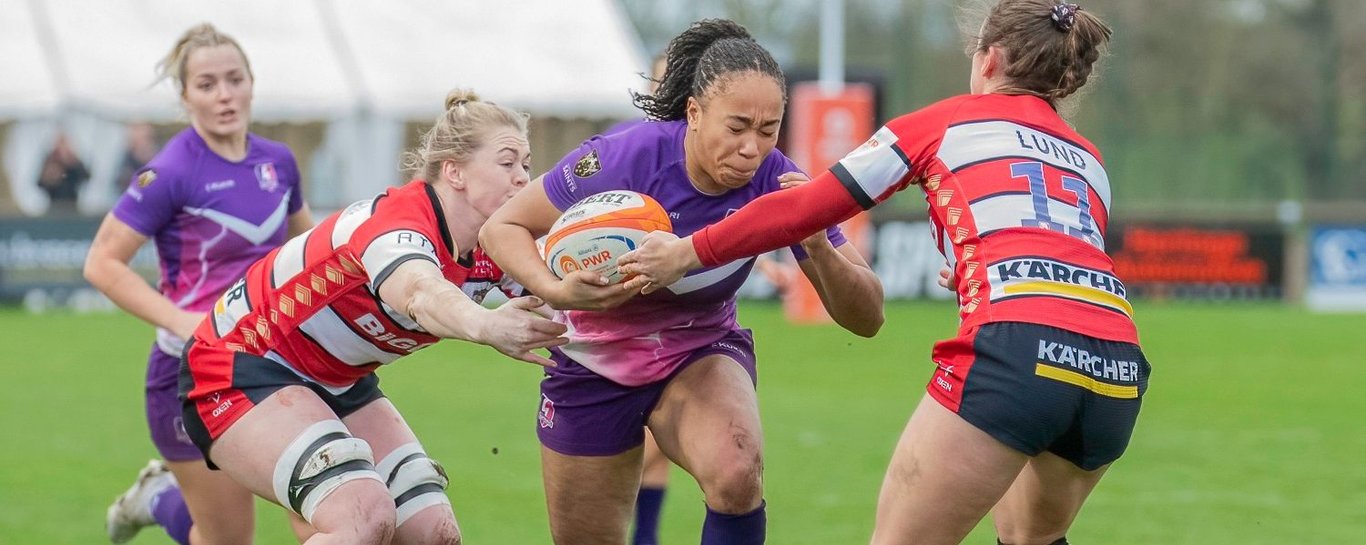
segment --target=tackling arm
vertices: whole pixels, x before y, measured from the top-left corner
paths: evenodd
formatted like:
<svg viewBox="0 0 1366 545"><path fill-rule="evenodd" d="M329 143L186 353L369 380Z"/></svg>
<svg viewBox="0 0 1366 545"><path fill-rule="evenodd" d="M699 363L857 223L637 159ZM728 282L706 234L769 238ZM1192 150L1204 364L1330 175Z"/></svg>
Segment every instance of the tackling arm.
<svg viewBox="0 0 1366 545"><path fill-rule="evenodd" d="M827 171L804 185L767 194L751 202L732 215L693 234L690 239L702 266L712 266L796 244L813 233L850 218L863 209L834 175Z"/></svg>
<svg viewBox="0 0 1366 545"><path fill-rule="evenodd" d="M536 297L515 298L495 310L486 309L472 300L459 288L444 278L435 264L425 259L410 259L400 264L378 288L378 294L385 303L405 313L428 332L438 337L465 340L488 345L510 357L544 366L554 366L552 361L531 351L535 349L562 345L566 342L564 326L529 312L543 303Z"/></svg>
<svg viewBox="0 0 1366 545"><path fill-rule="evenodd" d="M444 278L436 265L426 259L410 259L400 264L379 287L378 294L384 302L406 314L428 332L439 337L477 342L482 336L479 326L479 313L486 310L469 298L464 292Z"/></svg>

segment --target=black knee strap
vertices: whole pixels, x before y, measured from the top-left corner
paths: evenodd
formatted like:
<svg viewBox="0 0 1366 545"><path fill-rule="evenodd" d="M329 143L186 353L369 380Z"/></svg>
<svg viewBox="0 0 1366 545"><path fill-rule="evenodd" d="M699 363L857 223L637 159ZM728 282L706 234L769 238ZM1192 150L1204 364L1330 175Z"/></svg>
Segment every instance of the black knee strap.
<svg viewBox="0 0 1366 545"><path fill-rule="evenodd" d="M1070 545L1065 536L1060 538L1049 544L1050 545ZM998 538L997 541L997 545L1011 545L1005 543Z"/></svg>

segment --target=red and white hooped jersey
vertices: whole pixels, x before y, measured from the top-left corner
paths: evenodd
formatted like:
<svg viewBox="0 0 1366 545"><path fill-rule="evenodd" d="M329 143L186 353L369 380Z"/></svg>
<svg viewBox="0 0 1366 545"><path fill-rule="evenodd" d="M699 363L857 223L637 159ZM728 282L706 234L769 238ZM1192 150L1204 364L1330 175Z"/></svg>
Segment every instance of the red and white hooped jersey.
<svg viewBox="0 0 1366 545"><path fill-rule="evenodd" d="M1112 196L1109 181L1098 150L1078 134L1043 100L1029 96L988 94L956 96L893 120L830 170L865 210L914 183L923 188L938 245L958 277L958 294L963 329L989 322L1012 321L1050 325L1098 338L1137 343L1137 334L1123 283L1116 276L1103 246Z"/></svg>
<svg viewBox="0 0 1366 545"><path fill-rule="evenodd" d="M246 274L218 300L211 314L194 334L201 343L260 356L276 361L321 384L344 388L379 367L440 340L424 331L415 321L381 301L377 290L399 264L412 259L426 259L440 267L444 277L478 302L495 286L513 297L522 291L477 247L461 260L452 255L453 243L435 190L421 181L413 181L331 215L308 232L295 237L251 266ZM223 385L196 383L195 390L210 391Z"/></svg>

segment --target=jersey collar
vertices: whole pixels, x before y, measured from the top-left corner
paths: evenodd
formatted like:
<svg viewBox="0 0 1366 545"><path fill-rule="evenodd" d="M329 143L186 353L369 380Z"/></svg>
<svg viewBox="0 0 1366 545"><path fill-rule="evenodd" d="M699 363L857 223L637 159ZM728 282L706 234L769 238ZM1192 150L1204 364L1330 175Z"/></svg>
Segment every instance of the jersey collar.
<svg viewBox="0 0 1366 545"><path fill-rule="evenodd" d="M422 185L426 195L431 203L435 214L436 220L441 236L441 242L444 244L447 254L459 260L462 256L455 256L453 251L455 246L439 198L431 184L425 182L419 181Z"/></svg>

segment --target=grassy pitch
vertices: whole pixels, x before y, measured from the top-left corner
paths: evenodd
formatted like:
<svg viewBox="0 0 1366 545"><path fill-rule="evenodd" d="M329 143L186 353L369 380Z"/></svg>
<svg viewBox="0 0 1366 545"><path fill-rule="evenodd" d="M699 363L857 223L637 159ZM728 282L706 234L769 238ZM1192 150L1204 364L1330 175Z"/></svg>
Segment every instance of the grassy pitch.
<svg viewBox="0 0 1366 545"><path fill-rule="evenodd" d="M1133 445L1098 488L1069 536L1078 545L1351 543L1366 537L1366 360L1364 315L1315 315L1279 305L1168 305L1139 302L1137 310L1145 350L1155 370ZM931 343L954 332L954 310L945 304L919 302L890 305L887 326L875 340L859 339L833 327L788 325L775 305L745 303L740 320L756 332L760 361L760 396L765 427L770 544L864 543L870 534L878 488L891 450L932 369L928 356ZM141 390L151 329L126 315L32 315L2 310L4 395L0 399L0 544L103 544L103 509L155 452L145 434ZM382 385L432 454L451 471L451 497L468 543L523 544L549 543L534 432L539 373L534 366L504 359L485 347L447 342L381 371ZM700 495L687 475L675 470L663 517L663 542L670 545L697 543L703 511ZM258 544L290 543L290 534L278 508L262 502L257 523ZM148 528L134 543L172 543L157 528ZM966 543L994 544L988 522Z"/></svg>

